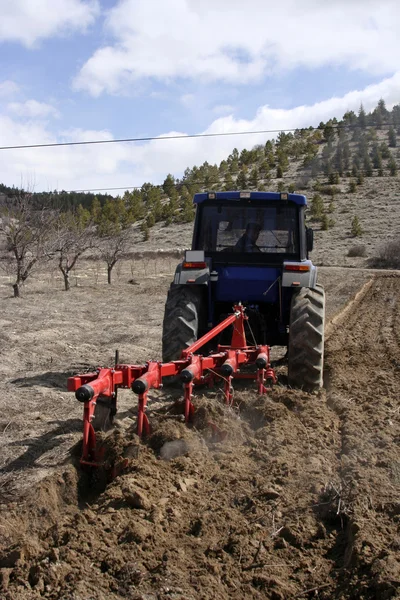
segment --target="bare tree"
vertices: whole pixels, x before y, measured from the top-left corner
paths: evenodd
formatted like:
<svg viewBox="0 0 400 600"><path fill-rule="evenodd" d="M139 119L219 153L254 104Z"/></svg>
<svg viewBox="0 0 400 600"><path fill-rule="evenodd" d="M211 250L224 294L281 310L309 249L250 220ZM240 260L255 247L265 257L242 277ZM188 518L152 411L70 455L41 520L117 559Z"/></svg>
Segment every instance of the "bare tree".
<svg viewBox="0 0 400 600"><path fill-rule="evenodd" d="M61 214L58 219L54 231L53 251L57 256L59 270L62 272L65 291L70 290L70 273L83 253L94 246L94 238L93 227L90 220L90 213L81 207L74 213L70 212Z"/></svg>
<svg viewBox="0 0 400 600"><path fill-rule="evenodd" d="M112 284L112 271L117 262L122 258L127 249L129 240L129 229L119 229L115 228L108 231L107 235L101 236L99 242L99 251L101 258L107 265L107 278L108 284Z"/></svg>
<svg viewBox="0 0 400 600"><path fill-rule="evenodd" d="M55 214L43 207L34 206L31 194L17 189L15 194L11 197L3 196L0 205L0 231L5 241L5 249L8 262L12 264L12 270L15 275L15 281L13 285L14 297L20 297L20 287L27 279L40 261L48 257L48 250L47 245Z"/></svg>

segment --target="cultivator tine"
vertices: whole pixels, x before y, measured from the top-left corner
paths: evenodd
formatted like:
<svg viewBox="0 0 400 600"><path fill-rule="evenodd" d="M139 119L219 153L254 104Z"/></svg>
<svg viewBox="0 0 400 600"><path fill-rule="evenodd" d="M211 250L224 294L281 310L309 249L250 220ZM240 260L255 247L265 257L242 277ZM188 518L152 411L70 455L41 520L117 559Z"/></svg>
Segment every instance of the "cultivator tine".
<svg viewBox="0 0 400 600"><path fill-rule="evenodd" d="M137 435L142 438L143 433L147 436L149 435L151 430L149 421L147 416L145 413L147 402L147 391L139 395L138 402L137 430Z"/></svg>
<svg viewBox="0 0 400 600"><path fill-rule="evenodd" d="M192 402L193 393L193 389L194 385L192 381L184 384L184 409L185 423L189 423L193 420L194 410L194 406Z"/></svg>

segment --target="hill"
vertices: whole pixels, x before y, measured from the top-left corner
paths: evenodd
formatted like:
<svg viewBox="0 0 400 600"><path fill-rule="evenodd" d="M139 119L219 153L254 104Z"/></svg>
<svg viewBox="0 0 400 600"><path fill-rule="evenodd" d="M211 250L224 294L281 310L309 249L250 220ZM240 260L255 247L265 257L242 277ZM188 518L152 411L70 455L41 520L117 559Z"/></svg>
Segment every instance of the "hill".
<svg viewBox="0 0 400 600"><path fill-rule="evenodd" d="M317 264L359 266L379 263L378 258L387 243L400 237L400 201L398 173L400 165L400 107L396 106L389 112L382 99L375 110L367 115L361 106L358 114L347 112L341 121L333 119L315 129L297 130L289 133L281 132L275 140L238 153L236 149L218 166L206 164L186 170L183 178L179 181L168 175L162 189L172 195L172 199L163 200L164 205L175 204L175 196L179 190L178 203L182 208L194 192L237 189L245 190L295 191L307 195L309 203L308 224L317 232L313 259ZM150 222L155 221L148 240L143 241L141 232L136 229L135 250L186 248L190 246L192 227L186 223L187 215L182 218L182 209L175 209L174 216L166 220L154 218L154 210L149 206ZM352 227L355 216L360 227Z"/></svg>
<svg viewBox="0 0 400 600"><path fill-rule="evenodd" d="M194 193L204 191L231 190L259 190L299 192L308 196L309 206L307 214L308 223L316 232L316 242L312 257L315 263L322 265L361 266L384 266L399 268L400 204L398 172L400 165L400 105L387 111L384 100L380 100L376 108L367 115L361 105L357 116L352 110L346 113L340 121L334 118L318 126L279 133L276 139L239 152L236 148L218 165L205 164L188 168L180 179L168 174L162 185L143 184L141 188L125 192L122 197L69 192L29 193L29 200L34 207L80 213L86 223L91 218L100 233L132 229L125 249L127 253L190 248L194 213L192 198ZM0 185L0 198L15 195L16 189Z"/></svg>

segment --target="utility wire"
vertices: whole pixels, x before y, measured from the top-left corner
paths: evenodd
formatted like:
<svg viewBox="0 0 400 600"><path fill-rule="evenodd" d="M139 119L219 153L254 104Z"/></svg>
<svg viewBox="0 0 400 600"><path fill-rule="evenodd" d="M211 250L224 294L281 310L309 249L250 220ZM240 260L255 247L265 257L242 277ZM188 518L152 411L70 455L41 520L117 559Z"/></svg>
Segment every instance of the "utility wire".
<svg viewBox="0 0 400 600"><path fill-rule="evenodd" d="M84 193L109 191L132 190L141 190L147 183L140 186L113 187L103 188L77 189L75 190L59 190L58 193ZM274 177L270 177L269 181L274 182L283 179L291 179L294 183L296 179L308 178L313 180L326 179L328 176L322 173L312 177L311 174L303 173L292 175L284 175L280 178ZM224 181L183 181L170 186L177 188L184 186L188 187L198 185L202 186L209 185L220 185L224 187L225 185ZM349 177L345 176L341 176L340 179L347 179L356 178L357 176L350 175ZM163 184L149 184L154 188L161 188ZM378 172L382 169L373 168L371 172ZM366 177L366 176L361 169L360 173ZM327 184L335 186L339 184ZM262 176L259 180L263 180ZM264 185L268 183L267 181Z"/></svg>
<svg viewBox="0 0 400 600"><path fill-rule="evenodd" d="M23 145L5 146L0 146L0 151L5 150L57 147L89 145L104 144L137 142L174 140L200 138L207 138L233 136L253 135L260 134L301 131L311 131L322 130L322 128L316 127L304 127L302 128L294 128L233 132L227 132L211 133L165 136L156 136L101 140L89 140L73 142L45 143L39 143ZM360 128L364 129L377 128L389 128L393 125L368 125L363 127L360 125L345 125L331 126L335 130L342 130Z"/></svg>

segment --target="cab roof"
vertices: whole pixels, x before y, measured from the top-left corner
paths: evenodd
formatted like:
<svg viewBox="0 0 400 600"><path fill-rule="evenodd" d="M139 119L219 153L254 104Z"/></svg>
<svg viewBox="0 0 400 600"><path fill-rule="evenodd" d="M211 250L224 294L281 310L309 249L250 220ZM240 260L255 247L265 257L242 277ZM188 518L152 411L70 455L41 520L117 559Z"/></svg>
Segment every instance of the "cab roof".
<svg viewBox="0 0 400 600"><path fill-rule="evenodd" d="M294 202L299 205L307 205L307 201L305 196L300 194L271 192L259 192L255 191L249 192L228 191L224 192L214 192L198 193L194 195L193 202L196 204L200 204L208 199L220 201L238 200L243 199L262 201L280 201L278 200ZM280 197L284 194L285 198Z"/></svg>

